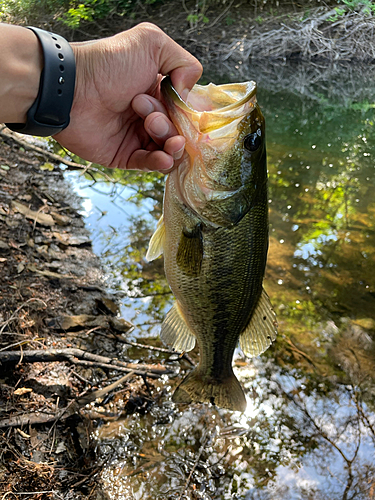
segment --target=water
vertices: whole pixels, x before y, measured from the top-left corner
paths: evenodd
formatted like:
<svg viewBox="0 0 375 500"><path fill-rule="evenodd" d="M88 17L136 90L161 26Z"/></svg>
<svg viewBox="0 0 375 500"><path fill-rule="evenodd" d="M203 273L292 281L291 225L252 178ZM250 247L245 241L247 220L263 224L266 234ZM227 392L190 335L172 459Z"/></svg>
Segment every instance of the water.
<svg viewBox="0 0 375 500"><path fill-rule="evenodd" d="M99 425L96 431L100 458L107 461L101 477L109 499L201 499L282 500L306 499L323 500L375 498L375 198L375 135L373 95L342 99L330 86L328 94L321 88L306 95L278 88L278 93L264 85L257 95L266 118L269 177L270 245L265 285L278 316L279 334L276 343L262 356L249 362L238 352L234 362L236 374L246 389L248 405L245 415L198 404L180 408L171 402L171 394L185 372L192 368L185 362L173 361L166 354L133 348L126 353L153 362L167 362L180 372L177 376L160 380L150 386L152 405L130 415ZM87 197L83 205L93 236L94 248L102 257L108 272L108 285L121 298L123 316L137 324L132 339L159 345L155 337L163 316L173 300L163 276L161 259L147 265L144 259L148 241L161 210L162 178L121 172L126 186L97 182L93 188L110 194L101 194L88 187L90 180L69 173L77 191Z"/></svg>

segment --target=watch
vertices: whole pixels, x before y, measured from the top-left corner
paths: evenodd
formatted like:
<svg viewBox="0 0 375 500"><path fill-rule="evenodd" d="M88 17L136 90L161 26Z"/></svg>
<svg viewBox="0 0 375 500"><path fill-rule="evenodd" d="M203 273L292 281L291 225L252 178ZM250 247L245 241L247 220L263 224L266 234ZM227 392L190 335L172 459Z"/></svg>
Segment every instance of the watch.
<svg viewBox="0 0 375 500"><path fill-rule="evenodd" d="M62 36L34 27L27 27L32 30L38 38L42 46L44 61L44 66L41 74L39 90L37 97L33 104L27 113L27 120L25 124L21 123L6 123L6 126L12 130L20 133L39 136L50 136L60 132L69 125L70 115L74 94L76 69L74 53L69 43Z"/></svg>

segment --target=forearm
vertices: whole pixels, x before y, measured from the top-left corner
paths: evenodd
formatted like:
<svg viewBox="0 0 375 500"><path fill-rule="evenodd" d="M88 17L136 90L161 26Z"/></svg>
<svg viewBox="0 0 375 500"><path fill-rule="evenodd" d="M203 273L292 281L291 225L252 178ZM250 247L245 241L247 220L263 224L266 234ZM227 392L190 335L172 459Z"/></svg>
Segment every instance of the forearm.
<svg viewBox="0 0 375 500"><path fill-rule="evenodd" d="M0 112L0 123L25 123L27 112L37 97L39 87L40 77L43 66L43 55L38 39L32 31L26 28L10 25L0 23Z"/></svg>

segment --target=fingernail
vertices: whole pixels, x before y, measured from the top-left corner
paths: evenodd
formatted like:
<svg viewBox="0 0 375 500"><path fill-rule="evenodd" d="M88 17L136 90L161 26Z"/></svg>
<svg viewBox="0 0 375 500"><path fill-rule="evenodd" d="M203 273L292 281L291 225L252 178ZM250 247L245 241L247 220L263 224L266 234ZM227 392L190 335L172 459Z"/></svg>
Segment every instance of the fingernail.
<svg viewBox="0 0 375 500"><path fill-rule="evenodd" d="M189 95L190 90L186 88L186 89L183 90L180 94L181 98L186 102L186 101L188 97L188 93Z"/></svg>
<svg viewBox="0 0 375 500"><path fill-rule="evenodd" d="M168 133L170 130L169 124L167 123L165 118L158 116L159 117L155 117L153 121L151 122L149 126L152 133L157 137L165 137Z"/></svg>
<svg viewBox="0 0 375 500"><path fill-rule="evenodd" d="M163 172L169 170L174 166L174 162L172 158L172 162L171 165L167 166L163 168L159 168L161 169L159 170Z"/></svg>
<svg viewBox="0 0 375 500"><path fill-rule="evenodd" d="M141 115L145 117L147 116L154 111L154 107L150 101L146 98L142 98L144 99L139 99L137 104L138 110L138 111Z"/></svg>
<svg viewBox="0 0 375 500"><path fill-rule="evenodd" d="M174 153L172 155L174 159L175 160L179 160L182 156L184 152L185 147L184 145L181 149Z"/></svg>

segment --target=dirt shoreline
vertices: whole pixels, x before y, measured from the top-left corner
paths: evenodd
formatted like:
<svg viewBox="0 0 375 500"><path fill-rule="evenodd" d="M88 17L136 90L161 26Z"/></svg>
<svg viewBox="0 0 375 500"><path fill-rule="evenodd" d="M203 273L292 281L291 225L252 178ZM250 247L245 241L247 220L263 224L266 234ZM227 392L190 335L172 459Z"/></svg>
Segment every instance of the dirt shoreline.
<svg viewBox="0 0 375 500"><path fill-rule="evenodd" d="M27 498L48 499L105 499L98 477L103 464L98 460L92 435L93 428L104 419L118 418L136 411L143 412L153 401L151 390L155 379L174 370L173 366L147 362L147 351L140 350L141 363L130 363L124 350L126 334L133 326L120 316L117 302L106 293L103 273L98 257L93 253L89 234L79 213L80 203L64 180L62 172L57 165L51 170L42 170L43 165L52 169L51 158L24 148L14 140L1 136L0 142L0 330L0 499L28 493ZM106 399L112 401L108 407Z"/></svg>

